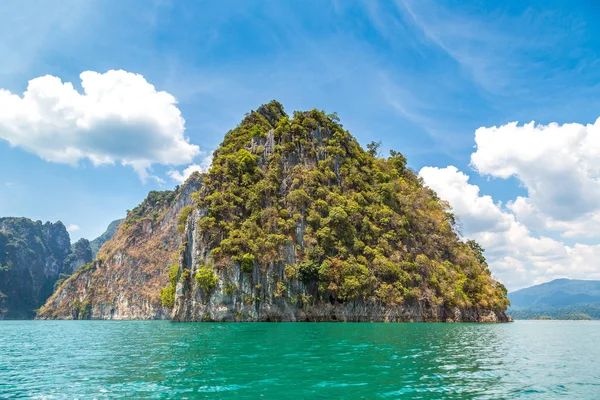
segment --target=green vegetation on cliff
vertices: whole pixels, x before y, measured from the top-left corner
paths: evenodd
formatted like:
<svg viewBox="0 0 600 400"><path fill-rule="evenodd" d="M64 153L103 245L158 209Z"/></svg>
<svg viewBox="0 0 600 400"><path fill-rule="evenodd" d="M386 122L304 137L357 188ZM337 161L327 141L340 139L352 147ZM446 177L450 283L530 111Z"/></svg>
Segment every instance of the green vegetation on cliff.
<svg viewBox="0 0 600 400"><path fill-rule="evenodd" d="M394 150L388 158L377 158L378 144L372 143L366 152L341 124L335 114L328 115L321 111L296 112L290 118L278 102L273 101L248 114L240 125L226 135L219 149L214 153L213 164L198 195L198 206L203 212L198 228L209 248L212 265L206 266L198 279L207 288L215 286L205 268L222 269L238 263L243 273L250 273L271 263L285 261L285 249L291 249L295 262L285 266L285 279L296 279L317 288L318 298L340 303L352 300L375 301L390 305L416 300L452 307L473 307L504 312L508 304L505 287L492 279L480 246L472 241L462 242L454 231L454 218L447 205L407 167L405 157ZM279 295L286 295L286 285L282 280L276 284Z"/></svg>
<svg viewBox="0 0 600 400"><path fill-rule="evenodd" d="M171 191L168 190L164 191L150 191L148 195L141 204L137 206L132 210L127 210L127 217L124 222L126 227L131 227L134 223L143 219L149 219L153 221L158 220L171 205L177 195L176 191Z"/></svg>
<svg viewBox="0 0 600 400"><path fill-rule="evenodd" d="M93 260L93 253L90 245L90 241L86 239L82 238L76 242L71 246L71 252L65 261L65 266L68 272L71 273L75 271L82 266L89 263Z"/></svg>
<svg viewBox="0 0 600 400"><path fill-rule="evenodd" d="M173 307L175 298L175 292L177 281L178 270L179 266L176 264L170 268L168 276L169 280L169 285L162 289L160 294L162 306L167 307Z"/></svg>

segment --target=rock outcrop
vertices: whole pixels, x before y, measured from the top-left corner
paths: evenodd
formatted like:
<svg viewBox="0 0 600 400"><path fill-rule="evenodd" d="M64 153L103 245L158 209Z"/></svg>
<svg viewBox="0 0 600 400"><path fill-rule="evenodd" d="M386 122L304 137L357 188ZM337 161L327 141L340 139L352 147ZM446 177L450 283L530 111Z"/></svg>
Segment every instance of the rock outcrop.
<svg viewBox="0 0 600 400"><path fill-rule="evenodd" d="M288 117L279 103L273 102L250 113L238 127L227 134L221 146L214 154L212 169L206 174L195 208L186 220L177 269L164 291L174 291L173 321L448 321L505 322L510 319L505 313L508 303L504 286L492 279L481 248L474 241L462 242L454 231L454 218L448 207L407 168L405 157L394 151L388 159L377 158L378 144L372 143L366 152L341 126L336 116L313 110Z"/></svg>
<svg viewBox="0 0 600 400"><path fill-rule="evenodd" d="M186 183L174 191L153 192L137 207L128 213L127 218L119 225L115 234L101 248L96 259L92 262L78 269L61 285L40 310L37 319L166 319L170 317L170 309L161 305L160 291L168 283L168 269L177 262L178 249L181 245L181 235L177 232L178 219L182 209L192 204L192 194L200 189L201 177L196 173L190 177Z"/></svg>
<svg viewBox="0 0 600 400"><path fill-rule="evenodd" d="M175 321L440 321L505 322L511 319L505 313L508 303L504 286L492 278L481 247L474 241L463 242L455 232L455 220L447 205L408 168L403 154L393 151L388 159L378 156L379 144L370 143L366 152L350 134L342 128L336 115L314 110L286 115L280 103L274 101L248 114L239 126L227 133L221 146L215 151L211 170L203 175L196 174L173 192L151 192L145 201L129 213L113 238L103 245L95 261L80 268L56 290L37 316L43 319L171 319Z"/></svg>
<svg viewBox="0 0 600 400"><path fill-rule="evenodd" d="M65 261L65 272L70 275L71 274L84 265L89 263L93 260L93 256L91 248L90 243L87 239L81 238L71 246L71 252Z"/></svg>
<svg viewBox="0 0 600 400"><path fill-rule="evenodd" d="M35 221L25 218L0 218L0 319L27 319L35 317L35 312L52 293L54 285L61 274L68 273L69 263L64 262L69 255L71 246L69 235L64 225L60 222L55 223Z"/></svg>

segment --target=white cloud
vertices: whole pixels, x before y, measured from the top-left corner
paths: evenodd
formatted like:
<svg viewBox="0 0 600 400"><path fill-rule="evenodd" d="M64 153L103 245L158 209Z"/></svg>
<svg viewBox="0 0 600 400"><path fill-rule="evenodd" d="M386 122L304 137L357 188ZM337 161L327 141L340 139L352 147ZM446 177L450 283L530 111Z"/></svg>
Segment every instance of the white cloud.
<svg viewBox="0 0 600 400"><path fill-rule="evenodd" d="M72 234L73 233L80 230L80 227L78 225L74 224L71 224L66 227L67 231Z"/></svg>
<svg viewBox="0 0 600 400"><path fill-rule="evenodd" d="M166 172L174 182L181 184L185 182L194 172L198 172L203 173L208 171L212 162L212 157L213 153L211 151L202 161L200 165L196 164L192 164L187 167L182 171L174 170L170 170Z"/></svg>
<svg viewBox="0 0 600 400"><path fill-rule="evenodd" d="M105 73L86 71L80 75L83 92L79 93L72 84L48 75L31 80L22 96L0 89L0 138L8 141L11 146L22 148L48 161L75 165L86 158L95 165L120 163L132 167L144 181L148 178L153 164L178 165L192 162L195 156L200 153L198 146L191 144L184 136L184 120L173 96L166 92L157 90L140 75L120 70L112 70Z"/></svg>
<svg viewBox="0 0 600 400"><path fill-rule="evenodd" d="M503 179L514 177L527 189L528 197L519 197L506 205L519 220L536 229L555 230L565 237L600 237L600 119L593 124L584 125L575 123L561 125L554 123L547 125L536 125L532 122L521 126L514 122L499 127L479 128L474 135L478 150L471 155L471 163L480 174Z"/></svg>
<svg viewBox="0 0 600 400"><path fill-rule="evenodd" d="M515 215L494 202L490 196L480 194L479 187L468 182L469 177L452 166L444 168L428 167L422 168L419 174L428 186L435 190L441 198L448 201L462 224L464 237L475 239L486 249L485 253L493 273L512 290L562 277L590 279L600 278L600 265L597 261L600 257L600 245L590 245L576 244L571 246L544 236L535 237L523 222L517 220ZM522 199L513 203L513 208L524 207Z"/></svg>
<svg viewBox="0 0 600 400"><path fill-rule="evenodd" d="M206 172L204 168L196 164L191 164L181 172L177 170L171 170L167 172L173 181L180 183L184 183L194 172L201 172L199 173Z"/></svg>

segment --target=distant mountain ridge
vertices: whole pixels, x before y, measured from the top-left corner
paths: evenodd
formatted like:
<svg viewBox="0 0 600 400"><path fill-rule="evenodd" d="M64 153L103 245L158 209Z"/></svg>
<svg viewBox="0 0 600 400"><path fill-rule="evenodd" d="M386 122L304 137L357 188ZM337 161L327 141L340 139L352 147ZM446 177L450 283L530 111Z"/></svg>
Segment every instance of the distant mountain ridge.
<svg viewBox="0 0 600 400"><path fill-rule="evenodd" d="M104 233L90 242L90 246L92 253L92 259L96 258L98 252L104 243L112 238L116 232L119 226L125 219L118 219L111 222Z"/></svg>
<svg viewBox="0 0 600 400"><path fill-rule="evenodd" d="M508 311L515 319L549 318L558 319L600 319L600 281L587 280L557 279L550 282L522 289L508 294L511 305Z"/></svg>
<svg viewBox="0 0 600 400"><path fill-rule="evenodd" d="M33 221L27 218L17 218L8 217L0 219L0 319L22 319L33 318L36 309L43 304L46 298L51 295L56 281L60 275L68 271L70 264L68 257L71 252L70 237L63 223L59 221L55 223L37 221Z"/></svg>
<svg viewBox="0 0 600 400"><path fill-rule="evenodd" d="M36 221L22 217L2 217L0 221L0 319L29 319L35 317L35 310L39 308L59 285L81 267L91 262L95 255L92 248L99 247L113 236L121 220L113 221L102 235L91 242L83 238L72 244L69 234L63 223L59 221L55 223Z"/></svg>

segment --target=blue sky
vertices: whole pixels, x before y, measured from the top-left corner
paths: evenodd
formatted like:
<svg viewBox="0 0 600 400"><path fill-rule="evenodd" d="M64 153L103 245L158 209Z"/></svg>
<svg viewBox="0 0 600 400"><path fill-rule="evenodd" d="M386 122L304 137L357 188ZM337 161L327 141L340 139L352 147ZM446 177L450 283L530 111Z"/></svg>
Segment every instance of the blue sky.
<svg viewBox="0 0 600 400"><path fill-rule="evenodd" d="M226 131L236 126L246 112L274 98L283 103L287 111L316 108L338 113L344 126L363 144L381 140L385 152L392 148L402 152L416 171L429 166L426 182L443 194L445 189L440 180L468 176L468 184L479 189L477 200L491 195L491 203L501 215L523 225L532 239L556 241L568 255L580 244L596 250L597 238L574 230L573 226L592 214L567 216L549 203L538 191L549 186L548 169L527 176L527 154L514 161L513 173L504 176L494 164L509 158L507 154L493 154L478 143L483 162L473 163L471 157L476 151L475 131L481 127L503 126L511 122L594 124L599 115L600 49L600 6L594 1L345 1L157 1L65 0L58 2L8 0L0 4L0 88L22 97L32 79L48 75L73 83L75 90L82 92L81 72L119 70L141 75L150 84L174 97L185 123L184 137L199 148L189 163L185 157L176 158L178 166L156 161L147 169L152 179L141 180L139 170L121 164L117 155L114 164L96 165L85 157L69 163L43 156L40 144L10 145L0 126L0 215L56 221L80 227L72 232L72 238L95 238L112 221L137 205L150 190L175 187L167 171L183 170L191 163L201 164L208 153L218 146ZM573 274L565 267L574 260L561 261L562 268L536 265L530 250L523 250L522 266L501 264L510 256L509 251L492 257L497 273L515 287L557 276L596 277L597 271L586 267ZM485 234L466 207L463 217L454 201L453 206L465 223L464 232L485 241ZM506 207L520 196L536 206L543 221ZM107 123L103 146L118 149L121 138ZM449 165L457 168L452 177L446 176ZM536 142L519 143L515 145L537 146ZM582 176L595 178L587 169ZM526 271L517 277L519 267Z"/></svg>

